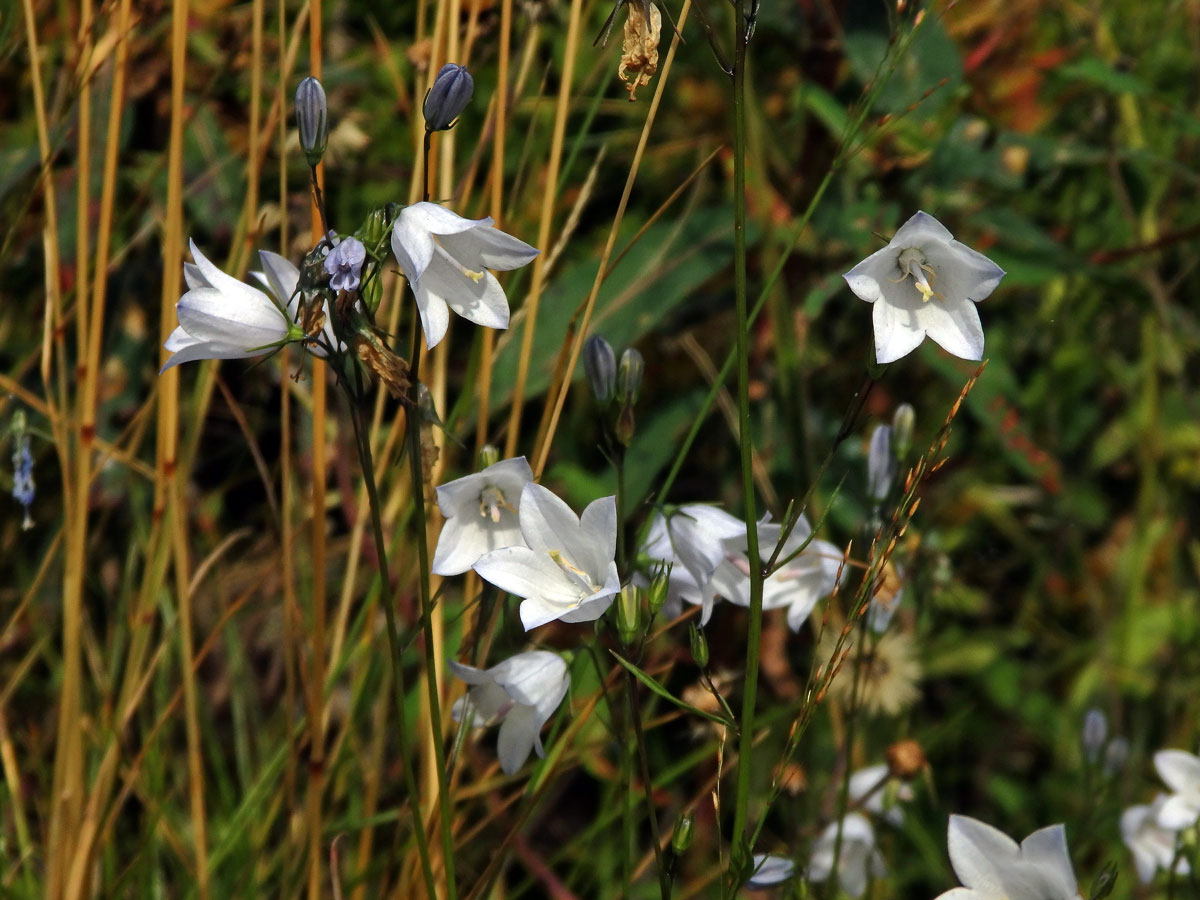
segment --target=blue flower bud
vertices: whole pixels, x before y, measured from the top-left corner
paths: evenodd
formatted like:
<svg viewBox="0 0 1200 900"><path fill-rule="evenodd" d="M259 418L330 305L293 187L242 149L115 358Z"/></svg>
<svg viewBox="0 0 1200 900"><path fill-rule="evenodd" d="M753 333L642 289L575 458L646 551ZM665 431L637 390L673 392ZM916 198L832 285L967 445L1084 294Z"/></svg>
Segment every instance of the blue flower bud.
<svg viewBox="0 0 1200 900"><path fill-rule="evenodd" d="M886 425L880 425L874 431L871 437L868 456L868 494L875 503L880 503L887 497L897 470L897 462L892 450L892 428Z"/></svg>
<svg viewBox="0 0 1200 900"><path fill-rule="evenodd" d="M893 433L892 440L894 453L898 461L903 462L907 459L912 443L915 424L915 410L911 403L902 403L895 410L892 423Z"/></svg>
<svg viewBox="0 0 1200 900"><path fill-rule="evenodd" d="M315 167L320 161L326 149L328 132L328 116L326 95L320 82L311 76L304 79L297 88L295 99L295 111L299 133L300 144L310 167Z"/></svg>
<svg viewBox="0 0 1200 900"><path fill-rule="evenodd" d="M584 367L594 396L600 404L607 404L613 396L616 380L616 358L611 346L601 335L594 335L584 344L583 357Z"/></svg>
<svg viewBox="0 0 1200 900"><path fill-rule="evenodd" d="M1087 762L1093 764L1097 762L1107 740L1107 723L1105 715L1100 709L1094 707L1089 709L1085 717L1082 733L1082 740L1084 755Z"/></svg>
<svg viewBox="0 0 1200 900"><path fill-rule="evenodd" d="M424 100L423 111L427 131L431 132L449 129L471 100L474 88L472 77L464 66L448 63L440 70Z"/></svg>

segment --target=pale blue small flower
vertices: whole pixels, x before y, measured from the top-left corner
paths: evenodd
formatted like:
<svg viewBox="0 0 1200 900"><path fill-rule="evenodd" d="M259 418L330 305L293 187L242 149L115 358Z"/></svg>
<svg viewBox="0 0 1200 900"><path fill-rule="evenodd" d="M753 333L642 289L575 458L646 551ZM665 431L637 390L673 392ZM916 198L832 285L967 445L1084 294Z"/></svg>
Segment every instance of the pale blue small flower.
<svg viewBox="0 0 1200 900"><path fill-rule="evenodd" d="M354 237L346 237L326 257L324 263L325 271L331 275L330 287L335 291L353 291L358 289L362 269L366 256L365 246Z"/></svg>

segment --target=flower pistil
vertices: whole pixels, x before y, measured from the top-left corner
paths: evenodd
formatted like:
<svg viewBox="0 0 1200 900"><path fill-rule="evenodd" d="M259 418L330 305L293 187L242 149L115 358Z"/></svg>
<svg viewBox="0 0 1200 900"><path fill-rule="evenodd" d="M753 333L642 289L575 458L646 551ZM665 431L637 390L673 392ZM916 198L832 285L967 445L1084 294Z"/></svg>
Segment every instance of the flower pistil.
<svg viewBox="0 0 1200 900"><path fill-rule="evenodd" d="M927 302L933 297L944 300L942 295L933 290L931 282L936 280L936 271L926 263L926 257L919 248L907 248L900 253L897 261L901 274L900 278L891 280L895 283L901 282L911 275L914 280L914 286L921 295L923 302Z"/></svg>

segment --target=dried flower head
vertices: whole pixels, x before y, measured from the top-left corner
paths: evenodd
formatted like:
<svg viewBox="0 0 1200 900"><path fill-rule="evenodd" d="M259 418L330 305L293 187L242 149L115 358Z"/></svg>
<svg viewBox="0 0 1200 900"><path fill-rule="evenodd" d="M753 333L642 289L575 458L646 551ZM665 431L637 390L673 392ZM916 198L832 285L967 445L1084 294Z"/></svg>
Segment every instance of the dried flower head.
<svg viewBox="0 0 1200 900"><path fill-rule="evenodd" d="M629 92L629 101L635 101L637 88L648 84L658 67L658 48L661 32L661 14L658 7L646 0L639 2L627 2L628 14L624 26L623 51L617 72Z"/></svg>
<svg viewBox="0 0 1200 900"><path fill-rule="evenodd" d="M400 399L406 398L410 385L408 363L391 351L384 342L374 335L359 331L351 341L356 355L366 368L379 377L393 397Z"/></svg>
<svg viewBox="0 0 1200 900"><path fill-rule="evenodd" d="M828 629L817 648L818 658L826 662L826 666L839 668L829 687L829 696L844 704L857 706L869 715L896 715L913 704L920 695L917 685L921 677L921 668L917 649L909 635L891 632L876 637L872 635L863 645L857 632L846 639L833 660L837 633Z"/></svg>

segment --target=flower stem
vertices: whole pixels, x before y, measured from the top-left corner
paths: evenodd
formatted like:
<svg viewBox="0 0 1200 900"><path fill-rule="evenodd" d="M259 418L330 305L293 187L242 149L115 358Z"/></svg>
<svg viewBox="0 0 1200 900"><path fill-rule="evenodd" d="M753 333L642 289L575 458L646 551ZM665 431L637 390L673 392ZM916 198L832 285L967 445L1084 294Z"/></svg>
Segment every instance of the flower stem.
<svg viewBox="0 0 1200 900"><path fill-rule="evenodd" d="M406 438L408 449L414 520L417 540L419 581L426 664L426 680L431 723L434 763L437 773L446 890L444 896L452 900L456 898L451 808L441 714L433 617L434 607L430 585L430 564L426 533L425 498L420 417L417 398L422 335L421 328L414 328L410 368L411 389L409 394L406 419Z"/></svg>
<svg viewBox="0 0 1200 900"><path fill-rule="evenodd" d="M749 615L743 700L740 722L739 759L733 829L731 837L733 869L749 859L750 848L744 845L749 806L753 760L754 722L762 625L763 569L758 543L756 503L752 464L752 441L749 410L749 381L748 334L750 325L747 306L746 237L746 69L748 35L745 14L746 0L736 0L734 20L735 40L733 91L734 121L734 265L737 326L737 391L740 455L750 577ZM739 886L730 882L726 887L731 894Z"/></svg>
<svg viewBox="0 0 1200 900"><path fill-rule="evenodd" d="M624 672L627 715L634 728L635 746L646 803L651 832L652 844L658 870L661 900L670 900L672 888L672 879L667 867L660 844L660 834L657 814L653 797L653 787L645 745L645 739L641 721L637 713L637 684L631 672L627 668Z"/></svg>
<svg viewBox="0 0 1200 900"><path fill-rule="evenodd" d="M380 570L382 603L385 613L397 712L397 729L401 747L401 767L413 822L413 829L429 898L437 896L418 796L418 791L412 765L413 756L405 711L405 690L402 665L402 653L399 641L386 552L387 543L384 535L373 461L370 446L362 420L357 397L350 396L351 415L361 467L367 492Z"/></svg>

